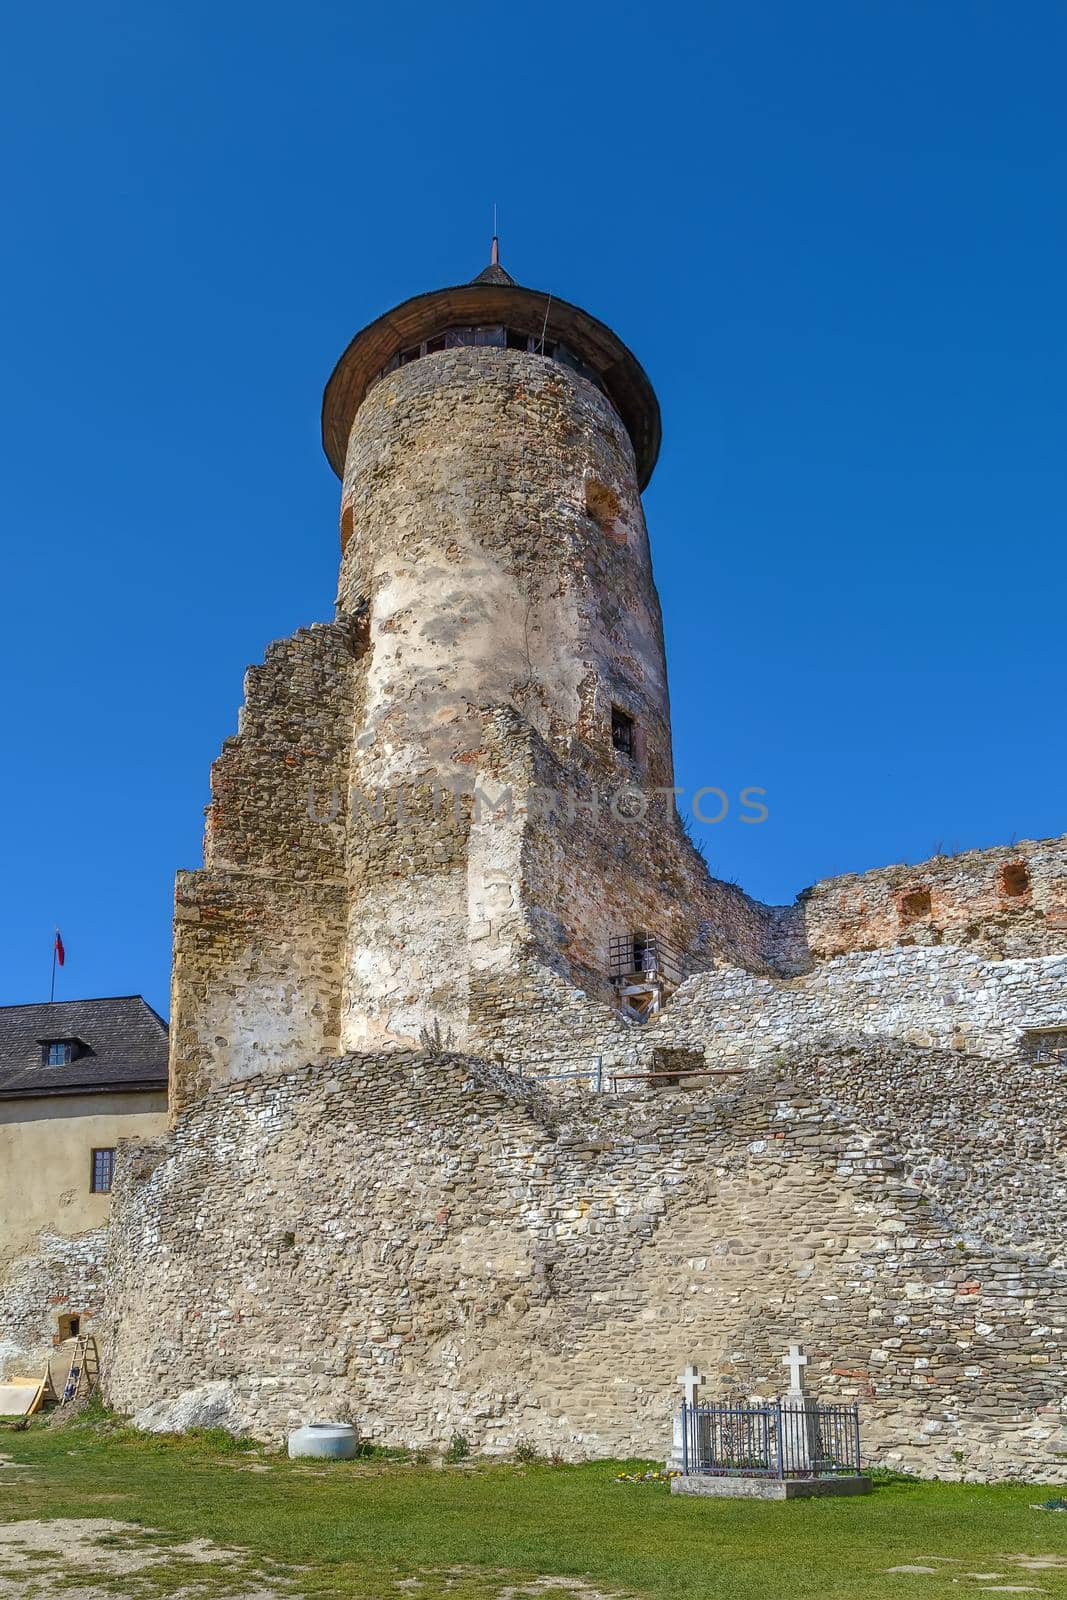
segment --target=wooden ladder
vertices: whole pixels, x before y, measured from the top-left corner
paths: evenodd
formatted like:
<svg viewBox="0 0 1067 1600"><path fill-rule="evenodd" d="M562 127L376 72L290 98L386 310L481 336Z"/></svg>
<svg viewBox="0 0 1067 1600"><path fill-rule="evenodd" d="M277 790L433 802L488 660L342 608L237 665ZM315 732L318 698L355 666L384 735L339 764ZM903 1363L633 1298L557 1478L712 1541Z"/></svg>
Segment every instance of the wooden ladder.
<svg viewBox="0 0 1067 1600"><path fill-rule="evenodd" d="M60 1405L72 1402L81 1396L87 1397L92 1394L99 1380L99 1354L95 1335L79 1335L73 1354L68 1375L60 1401Z"/></svg>

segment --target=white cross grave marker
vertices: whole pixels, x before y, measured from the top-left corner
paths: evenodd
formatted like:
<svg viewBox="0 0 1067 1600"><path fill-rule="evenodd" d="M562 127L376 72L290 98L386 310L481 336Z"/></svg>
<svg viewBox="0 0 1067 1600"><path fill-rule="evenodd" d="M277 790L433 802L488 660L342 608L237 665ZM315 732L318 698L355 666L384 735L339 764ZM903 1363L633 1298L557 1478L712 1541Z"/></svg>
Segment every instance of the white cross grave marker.
<svg viewBox="0 0 1067 1600"><path fill-rule="evenodd" d="M702 1376L691 1361L683 1373L678 1376L677 1381L684 1387L686 1404L691 1407L696 1403L697 1390L704 1380Z"/></svg>
<svg viewBox="0 0 1067 1600"><path fill-rule="evenodd" d="M803 1346L794 1343L790 1345L788 1354L783 1358L782 1364L788 1367L790 1374L790 1381L789 1394L794 1395L802 1395L804 1391L803 1369L808 1363L808 1358L803 1352Z"/></svg>

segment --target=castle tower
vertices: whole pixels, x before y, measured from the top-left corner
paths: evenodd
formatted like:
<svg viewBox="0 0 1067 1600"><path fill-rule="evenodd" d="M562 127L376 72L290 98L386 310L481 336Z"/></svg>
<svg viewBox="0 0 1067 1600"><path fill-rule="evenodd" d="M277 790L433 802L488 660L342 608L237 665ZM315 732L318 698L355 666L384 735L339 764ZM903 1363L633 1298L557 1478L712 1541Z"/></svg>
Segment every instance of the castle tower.
<svg viewBox="0 0 1067 1600"><path fill-rule="evenodd" d="M471 969L503 967L536 936L530 917L566 924L568 937L552 934L552 956L604 977L604 960L581 943L606 944L607 928L583 929L580 903L611 896L601 868L586 859L571 908L522 896L533 839L528 797L535 749L552 781L535 801L551 834L597 790L605 803L623 785L667 789L672 783L670 720L661 621L640 497L654 465L660 433L658 406L642 367L611 331L576 307L519 286L495 260L473 283L418 296L363 330L348 347L326 390L323 423L325 450L342 480L340 614L360 619L368 640L353 742L348 931L341 1044L352 1049L413 1037L432 1021L468 1042ZM528 736L527 764L500 761L501 716L511 733Z"/></svg>
<svg viewBox="0 0 1067 1600"><path fill-rule="evenodd" d="M640 364L609 330L579 309L516 285L495 260L472 284L419 296L374 322L352 341L327 385L322 416L325 451L342 480L340 612L368 617L371 646L358 748L360 773L388 783L439 771L445 781L462 781L481 742L478 707L509 704L567 761L576 757L576 739L592 753L611 748L611 707L624 708L639 733L641 770L657 782L670 783L670 727L661 623L640 499L658 453L660 412Z"/></svg>
<svg viewBox="0 0 1067 1600"><path fill-rule="evenodd" d="M674 813L670 714L660 611L640 497L654 467L661 437L658 403L641 365L612 331L580 308L517 284L499 263L495 240L491 265L472 282L416 296L368 325L349 345L325 388L323 447L341 482L341 561L336 618L270 647L264 667L250 670L239 730L215 765L202 872L179 875L175 935L173 1058L177 1104L213 1082L349 1050L410 1045L437 1031L461 1046L505 1055L546 1041L575 995L592 1001L614 1025L628 1005L654 1006L727 918Z"/></svg>

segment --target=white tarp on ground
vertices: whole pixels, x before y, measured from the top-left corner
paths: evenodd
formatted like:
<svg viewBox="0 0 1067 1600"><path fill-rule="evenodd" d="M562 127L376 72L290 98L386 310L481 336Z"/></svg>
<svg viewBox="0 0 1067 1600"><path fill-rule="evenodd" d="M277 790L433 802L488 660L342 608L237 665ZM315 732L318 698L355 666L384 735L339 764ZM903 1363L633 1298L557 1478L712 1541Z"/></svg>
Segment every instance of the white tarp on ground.
<svg viewBox="0 0 1067 1600"><path fill-rule="evenodd" d="M0 1416L24 1416L36 1398L40 1385L40 1379L12 1379L0 1384Z"/></svg>

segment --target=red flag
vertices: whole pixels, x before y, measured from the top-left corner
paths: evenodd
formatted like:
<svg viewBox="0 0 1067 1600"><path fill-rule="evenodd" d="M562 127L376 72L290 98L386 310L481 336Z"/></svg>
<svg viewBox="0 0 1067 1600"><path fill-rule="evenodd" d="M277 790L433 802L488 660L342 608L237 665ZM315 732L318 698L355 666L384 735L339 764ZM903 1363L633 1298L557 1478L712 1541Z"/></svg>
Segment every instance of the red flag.
<svg viewBox="0 0 1067 1600"><path fill-rule="evenodd" d="M54 952L60 967L64 966L65 956L65 952L63 943L60 932L57 927L55 938Z"/></svg>

